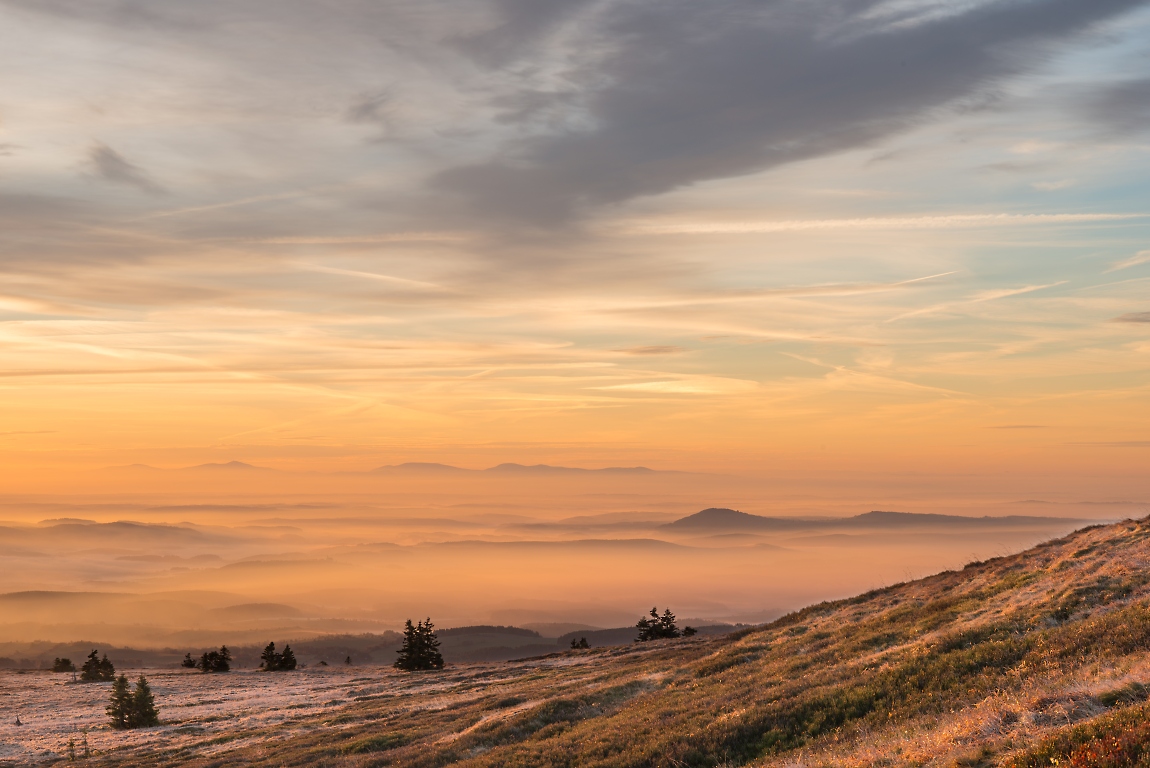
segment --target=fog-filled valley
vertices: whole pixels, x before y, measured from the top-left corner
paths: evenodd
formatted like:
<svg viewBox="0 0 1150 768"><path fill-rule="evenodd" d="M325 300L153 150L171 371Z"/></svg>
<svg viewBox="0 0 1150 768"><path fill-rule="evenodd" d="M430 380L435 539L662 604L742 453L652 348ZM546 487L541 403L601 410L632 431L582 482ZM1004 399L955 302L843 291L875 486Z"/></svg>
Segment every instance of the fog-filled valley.
<svg viewBox="0 0 1150 768"><path fill-rule="evenodd" d="M236 463L172 470L131 467L97 472L67 493L5 498L0 509L1 656L14 663L49 652L50 644L80 641L149 650L257 645L271 638L300 642L328 635L379 635L400 629L405 619L429 616L442 628L482 625L514 626L534 631L545 645L566 632L631 626L653 604L670 607L695 626L763 622L805 605L919 577L987 557L1014 552L1092 521L1118 518L1136 509L1134 504L1012 499L999 496L935 499L909 488L901 499L885 496L866 506L829 488L825 494L797 493L780 484L735 477L626 468L594 471L510 465L474 472L436 465L409 465L347 475L293 475Z"/></svg>

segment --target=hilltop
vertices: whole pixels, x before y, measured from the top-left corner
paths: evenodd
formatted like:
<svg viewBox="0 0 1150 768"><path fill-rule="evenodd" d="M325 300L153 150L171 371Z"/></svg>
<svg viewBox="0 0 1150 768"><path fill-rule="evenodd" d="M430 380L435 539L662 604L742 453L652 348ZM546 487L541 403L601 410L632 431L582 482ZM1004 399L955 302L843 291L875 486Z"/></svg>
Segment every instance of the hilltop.
<svg viewBox="0 0 1150 768"><path fill-rule="evenodd" d="M835 518L772 517L751 514L727 508L709 508L660 526L664 530L679 532L791 531L827 529L858 529L867 530L948 528L1043 527L1053 524L1073 522L1085 524L1085 520L1025 515L991 516L976 517L927 513L915 513L884 511L873 511L849 517Z"/></svg>
<svg viewBox="0 0 1150 768"><path fill-rule="evenodd" d="M404 675L387 669L359 670L347 681L308 670L329 701L299 693L299 710L288 720L198 713L195 702L167 712L172 724L124 742L98 733L109 764L255 765L578 766L613 768L672 765L939 766L1135 766L1144 744L1150 748L1150 703L1150 518L1084 529L1023 552L797 611L769 624L731 634L556 654L522 662L450 665L443 673ZM210 697L206 686L246 686L241 676L197 679L202 700ZM246 673L266 690L268 678ZM284 698L281 710L297 706Z"/></svg>

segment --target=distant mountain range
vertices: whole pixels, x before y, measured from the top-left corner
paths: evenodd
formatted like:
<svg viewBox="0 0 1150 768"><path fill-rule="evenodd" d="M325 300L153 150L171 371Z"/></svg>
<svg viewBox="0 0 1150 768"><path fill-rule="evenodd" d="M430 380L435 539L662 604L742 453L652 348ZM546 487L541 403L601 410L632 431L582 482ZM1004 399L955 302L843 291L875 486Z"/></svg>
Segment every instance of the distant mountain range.
<svg viewBox="0 0 1150 768"><path fill-rule="evenodd" d="M382 466L365 472L357 472L348 474L458 474L462 475L495 474L545 475L550 474L609 474L628 475L679 474L683 473L655 470L641 466L631 467L611 467L592 469L539 464L535 465L523 465L515 463L505 463L485 469L469 469L439 463L417 462L408 462L403 464ZM160 468L144 464L136 464L110 467L106 470L141 472L217 473L224 472L232 473L251 472L269 473L283 471L234 460L229 462L210 463L178 468Z"/></svg>
<svg viewBox="0 0 1150 768"><path fill-rule="evenodd" d="M439 463L408 462L403 464L382 466L370 471L375 474L400 473L504 473L528 474L581 473L614 474L653 474L659 471L640 466L634 467L612 467L593 469L547 465L543 464L531 465L523 465L515 463L505 463L482 470L467 469Z"/></svg>
<svg viewBox="0 0 1150 768"><path fill-rule="evenodd" d="M668 531L690 533L777 531L793 531L832 528L876 529L983 528L988 526L1003 527L1040 527L1085 522L1068 518L1012 515L996 517L972 517L939 514L874 511L846 518L787 518L760 516L726 508L709 508L659 527Z"/></svg>

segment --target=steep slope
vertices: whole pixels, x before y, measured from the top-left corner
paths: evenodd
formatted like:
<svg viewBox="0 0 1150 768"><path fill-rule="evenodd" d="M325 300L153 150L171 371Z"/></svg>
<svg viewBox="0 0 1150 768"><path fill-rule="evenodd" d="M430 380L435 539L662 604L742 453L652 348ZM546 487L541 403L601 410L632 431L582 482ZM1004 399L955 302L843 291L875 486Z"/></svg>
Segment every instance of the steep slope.
<svg viewBox="0 0 1150 768"><path fill-rule="evenodd" d="M1135 766L1150 738L1144 701L1150 681L1150 518L1086 529L1027 551L800 611L770 624L719 638L699 638L558 655L517 665L459 665L437 674L403 676L390 672L338 711L262 731L237 727L228 746L169 748L161 738L105 758L122 764L508 766L951 766Z"/></svg>

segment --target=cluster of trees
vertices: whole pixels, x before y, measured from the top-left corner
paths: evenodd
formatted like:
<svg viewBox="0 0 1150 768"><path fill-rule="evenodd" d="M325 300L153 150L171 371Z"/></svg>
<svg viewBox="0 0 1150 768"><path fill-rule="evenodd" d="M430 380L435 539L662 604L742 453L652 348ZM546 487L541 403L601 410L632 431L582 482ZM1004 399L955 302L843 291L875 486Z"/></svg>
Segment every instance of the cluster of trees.
<svg viewBox="0 0 1150 768"><path fill-rule="evenodd" d="M696 634L696 630L688 626L681 631L677 628L675 615L667 608L661 616L657 611L657 607L651 607L650 618L644 617L639 620L636 627L640 632L635 642L642 642L661 639L668 639L682 637L689 637Z"/></svg>
<svg viewBox="0 0 1150 768"><path fill-rule="evenodd" d="M443 669L444 661L439 649L439 641L434 631L432 621L428 618L414 625L409 618L406 622L402 644L398 652L399 656L394 665L398 669L408 671Z"/></svg>
<svg viewBox="0 0 1150 768"><path fill-rule="evenodd" d="M293 651L287 643L282 653L277 652L275 646L274 642L269 642L261 654L261 668L267 671L288 671L297 669L297 661Z"/></svg>
<svg viewBox="0 0 1150 768"><path fill-rule="evenodd" d="M182 667L199 669L204 672L230 672L230 663L232 659L230 651L226 646L221 646L219 651L204 652L199 660L193 659L190 653L186 654L181 664ZM272 651L274 654L274 644L272 644ZM294 655L292 655L293 664L294 669ZM286 651L290 653L290 646Z"/></svg>
<svg viewBox="0 0 1150 768"><path fill-rule="evenodd" d="M81 669L81 680L88 682L97 682L110 681L115 678L115 671L114 666L105 653L102 659L98 658L98 650L92 649Z"/></svg>
<svg viewBox="0 0 1150 768"><path fill-rule="evenodd" d="M129 689L129 681L125 675L119 675L113 683L110 703L106 711L111 719L113 729L127 729L156 726L160 722L152 693L145 677L141 675L136 682L134 691Z"/></svg>
<svg viewBox="0 0 1150 768"><path fill-rule="evenodd" d="M53 660L52 672L76 672L76 667L70 659L58 657Z"/></svg>
<svg viewBox="0 0 1150 768"><path fill-rule="evenodd" d="M583 649L589 649L590 645L586 637L582 637L577 640L573 638L571 641L571 648L576 650Z"/></svg>

